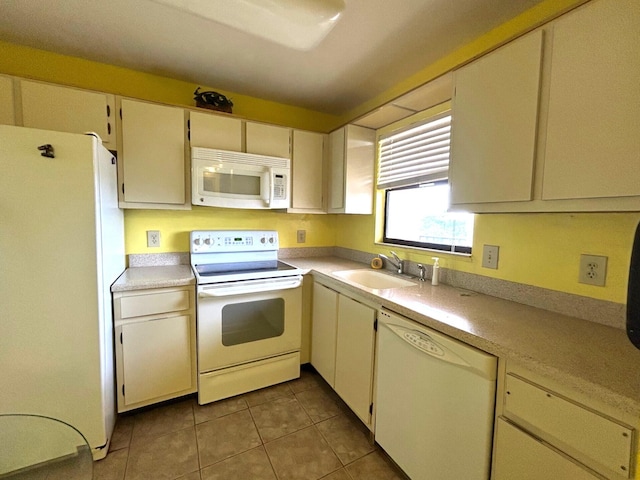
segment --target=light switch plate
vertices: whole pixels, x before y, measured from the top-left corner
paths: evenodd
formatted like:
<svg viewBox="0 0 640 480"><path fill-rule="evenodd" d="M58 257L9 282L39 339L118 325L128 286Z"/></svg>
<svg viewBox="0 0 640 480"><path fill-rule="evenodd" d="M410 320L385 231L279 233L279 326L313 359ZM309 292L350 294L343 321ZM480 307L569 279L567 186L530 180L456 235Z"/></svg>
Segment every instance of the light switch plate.
<svg viewBox="0 0 640 480"><path fill-rule="evenodd" d="M484 245L483 249L482 266L486 268L497 269L498 267L499 250L499 246L489 245Z"/></svg>

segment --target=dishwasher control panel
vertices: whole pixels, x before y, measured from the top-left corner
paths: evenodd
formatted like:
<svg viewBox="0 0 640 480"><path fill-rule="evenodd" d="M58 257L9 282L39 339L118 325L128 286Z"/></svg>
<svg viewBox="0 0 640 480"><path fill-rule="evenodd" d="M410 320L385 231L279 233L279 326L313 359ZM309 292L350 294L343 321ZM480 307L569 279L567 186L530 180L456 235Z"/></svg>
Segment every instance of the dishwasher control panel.
<svg viewBox="0 0 640 480"><path fill-rule="evenodd" d="M440 356L444 356L444 352L430 337L426 336L414 331L405 331L403 335L406 340L427 353L434 355Z"/></svg>

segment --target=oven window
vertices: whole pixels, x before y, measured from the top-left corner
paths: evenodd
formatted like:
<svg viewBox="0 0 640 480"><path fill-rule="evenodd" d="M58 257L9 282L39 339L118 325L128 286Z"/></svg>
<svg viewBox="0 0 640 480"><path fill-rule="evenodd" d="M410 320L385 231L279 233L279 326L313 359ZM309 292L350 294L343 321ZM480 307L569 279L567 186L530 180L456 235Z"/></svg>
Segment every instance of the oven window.
<svg viewBox="0 0 640 480"><path fill-rule="evenodd" d="M285 311L284 299L280 298L262 300L233 304L224 306L222 310L222 342L224 346L232 346L280 336L284 333Z"/></svg>
<svg viewBox="0 0 640 480"><path fill-rule="evenodd" d="M260 196L260 176L250 175L219 173L221 172L203 172L203 188L205 192L221 193Z"/></svg>

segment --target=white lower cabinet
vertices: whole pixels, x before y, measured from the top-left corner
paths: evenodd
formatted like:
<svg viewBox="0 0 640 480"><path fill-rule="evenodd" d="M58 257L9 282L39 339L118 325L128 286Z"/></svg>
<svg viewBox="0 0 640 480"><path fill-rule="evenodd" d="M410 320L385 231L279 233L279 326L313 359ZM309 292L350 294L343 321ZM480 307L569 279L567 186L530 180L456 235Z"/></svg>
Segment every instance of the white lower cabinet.
<svg viewBox="0 0 640 480"><path fill-rule="evenodd" d="M197 390L196 367L194 293L193 286L182 288L165 288L139 291L114 293L115 338L118 413L195 392Z"/></svg>
<svg viewBox="0 0 640 480"><path fill-rule="evenodd" d="M594 480L599 478L583 468L561 453L502 418L499 418L497 424L497 432L496 436L497 446L494 463L494 480L547 480L552 479L575 480Z"/></svg>
<svg viewBox="0 0 640 480"><path fill-rule="evenodd" d="M312 344L311 363L336 392L352 410L368 427L372 429L372 414L371 410L372 400L376 309L368 305L325 286L314 281L312 319Z"/></svg>
<svg viewBox="0 0 640 480"><path fill-rule="evenodd" d="M540 377L519 367L508 367L503 382L502 406L496 424L494 455L493 480L532 480L561 479L565 480L616 479L632 479L636 430L628 424L623 414L601 405L591 404L590 399L548 379Z"/></svg>
<svg viewBox="0 0 640 480"><path fill-rule="evenodd" d="M311 364L330 386L335 387L336 345L338 293L315 281L313 288L311 360Z"/></svg>
<svg viewBox="0 0 640 480"><path fill-rule="evenodd" d="M374 309L344 295L338 295L338 314L336 346L335 390L360 419L369 426L371 418L372 388L375 332L374 327L376 313Z"/></svg>

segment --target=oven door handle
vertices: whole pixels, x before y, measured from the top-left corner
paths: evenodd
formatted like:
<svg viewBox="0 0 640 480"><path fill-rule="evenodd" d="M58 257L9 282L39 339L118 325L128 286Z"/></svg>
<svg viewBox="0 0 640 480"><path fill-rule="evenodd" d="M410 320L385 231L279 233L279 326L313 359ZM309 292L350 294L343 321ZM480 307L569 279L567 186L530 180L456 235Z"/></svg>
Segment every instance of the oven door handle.
<svg viewBox="0 0 640 480"><path fill-rule="evenodd" d="M219 297L248 294L291 289L299 287L302 284L303 278L301 275L293 277L270 279L228 283L224 283L206 287L198 292L199 298L215 297Z"/></svg>

